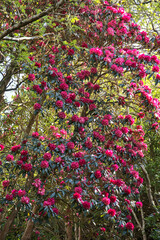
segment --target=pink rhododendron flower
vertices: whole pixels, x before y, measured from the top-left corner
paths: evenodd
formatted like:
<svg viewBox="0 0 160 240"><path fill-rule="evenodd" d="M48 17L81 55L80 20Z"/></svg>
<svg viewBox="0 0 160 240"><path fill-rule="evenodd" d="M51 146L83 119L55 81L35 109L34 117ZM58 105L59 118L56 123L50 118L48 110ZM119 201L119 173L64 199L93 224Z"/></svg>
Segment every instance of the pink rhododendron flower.
<svg viewBox="0 0 160 240"><path fill-rule="evenodd" d="M113 151L108 149L107 149L105 153L107 156L112 157L113 155Z"/></svg>
<svg viewBox="0 0 160 240"><path fill-rule="evenodd" d="M156 123L152 124L152 128L154 129L158 129L159 127L159 126L158 122L154 122Z"/></svg>
<svg viewBox="0 0 160 240"><path fill-rule="evenodd" d="M20 190L22 189L18 190L18 196L21 197L26 195L26 191L24 190Z"/></svg>
<svg viewBox="0 0 160 240"><path fill-rule="evenodd" d="M153 66L152 71L155 72L159 72L159 67L157 66Z"/></svg>
<svg viewBox="0 0 160 240"><path fill-rule="evenodd" d="M3 187L5 188L9 186L10 182L9 180L4 180L2 183Z"/></svg>
<svg viewBox="0 0 160 240"><path fill-rule="evenodd" d="M41 168L43 168L44 169L49 167L49 163L45 160L43 161L41 161Z"/></svg>
<svg viewBox="0 0 160 240"><path fill-rule="evenodd" d="M21 202L25 204L29 204L30 199L27 197L23 196L21 199Z"/></svg>
<svg viewBox="0 0 160 240"><path fill-rule="evenodd" d="M40 188L39 186L37 194L41 195L42 196L46 195L45 194L45 188L44 187Z"/></svg>
<svg viewBox="0 0 160 240"><path fill-rule="evenodd" d="M134 226L133 223L129 222L127 223L126 223L125 227L130 230L133 231L134 230Z"/></svg>
<svg viewBox="0 0 160 240"><path fill-rule="evenodd" d="M81 195L77 192L73 194L73 198L76 199L82 198L81 197Z"/></svg>
<svg viewBox="0 0 160 240"><path fill-rule="evenodd" d="M54 151L56 147L56 145L55 144L49 143L48 146L52 152L53 151Z"/></svg>
<svg viewBox="0 0 160 240"><path fill-rule="evenodd" d="M74 191L80 194L81 194L83 190L82 189L81 187L75 187Z"/></svg>
<svg viewBox="0 0 160 240"><path fill-rule="evenodd" d="M74 169L78 169L79 167L79 163L77 162L72 162L71 164L71 168Z"/></svg>
<svg viewBox="0 0 160 240"><path fill-rule="evenodd" d="M35 103L34 105L34 109L37 110L41 109L41 105L39 103Z"/></svg>
<svg viewBox="0 0 160 240"><path fill-rule="evenodd" d="M119 167L117 164L113 164L112 166L111 164L111 168L115 169L113 170L116 171L117 171Z"/></svg>
<svg viewBox="0 0 160 240"><path fill-rule="evenodd" d="M29 81L34 81L35 79L35 75L33 74L29 74L28 77Z"/></svg>
<svg viewBox="0 0 160 240"><path fill-rule="evenodd" d="M36 178L32 184L34 186L37 188L39 188L41 185L41 180L37 178L37 180Z"/></svg>
<svg viewBox="0 0 160 240"><path fill-rule="evenodd" d="M14 156L9 154L6 156L6 160L9 161L13 161L14 160Z"/></svg>
<svg viewBox="0 0 160 240"><path fill-rule="evenodd" d="M68 55L70 55L70 56L74 55L74 50L73 49L69 49L68 51Z"/></svg>
<svg viewBox="0 0 160 240"><path fill-rule="evenodd" d="M29 170L30 172L32 168L32 164L30 163L24 163L26 164L22 165L22 169L23 169L28 172Z"/></svg>
<svg viewBox="0 0 160 240"><path fill-rule="evenodd" d="M7 194L6 197L7 202L8 201L12 201L13 199L13 195L11 194Z"/></svg>
<svg viewBox="0 0 160 240"><path fill-rule="evenodd" d="M106 228L102 227L99 229L103 232L107 231L106 230Z"/></svg>
<svg viewBox="0 0 160 240"><path fill-rule="evenodd" d="M33 132L32 135L32 137L37 138L39 137L39 133L37 132Z"/></svg>
<svg viewBox="0 0 160 240"><path fill-rule="evenodd" d="M110 197L110 202L112 203L116 202L117 198L117 197L113 195L111 196Z"/></svg>
<svg viewBox="0 0 160 240"><path fill-rule="evenodd" d="M0 151L3 151L4 147L4 145L0 144Z"/></svg>
<svg viewBox="0 0 160 240"><path fill-rule="evenodd" d="M107 29L108 36L109 35L114 36L114 29L110 27Z"/></svg>
<svg viewBox="0 0 160 240"><path fill-rule="evenodd" d="M89 149L93 148L92 147L92 143L89 138L85 143L85 146Z"/></svg>
<svg viewBox="0 0 160 240"><path fill-rule="evenodd" d="M44 159L46 160L50 160L52 157L53 156L49 153L45 153L43 156Z"/></svg>
<svg viewBox="0 0 160 240"><path fill-rule="evenodd" d="M110 203L110 199L108 197L104 197L102 200L102 201L105 205L109 205Z"/></svg>
<svg viewBox="0 0 160 240"><path fill-rule="evenodd" d="M116 212L116 210L114 209L109 209L108 212L108 214L112 216L112 217L115 216Z"/></svg>
<svg viewBox="0 0 160 240"><path fill-rule="evenodd" d="M121 130L117 129L115 131L115 135L119 138L121 138L123 133L122 132Z"/></svg>
<svg viewBox="0 0 160 240"><path fill-rule="evenodd" d="M53 212L57 214L58 216L59 210L56 208L52 208Z"/></svg>
<svg viewBox="0 0 160 240"><path fill-rule="evenodd" d="M59 101L56 101L56 106L60 108L64 107L63 106L63 102L61 100L57 100Z"/></svg>
<svg viewBox="0 0 160 240"><path fill-rule="evenodd" d="M143 205L142 202L136 202L136 207L138 208L142 208Z"/></svg>
<svg viewBox="0 0 160 240"><path fill-rule="evenodd" d="M85 210L86 208L87 210L90 209L90 202L86 201L85 200L82 204Z"/></svg>
<svg viewBox="0 0 160 240"><path fill-rule="evenodd" d="M59 118L64 119L66 118L66 114L63 112L59 112L58 115Z"/></svg>
<svg viewBox="0 0 160 240"><path fill-rule="evenodd" d="M57 146L58 148L61 152L62 153L66 152L65 151L65 145L61 144Z"/></svg>
<svg viewBox="0 0 160 240"><path fill-rule="evenodd" d="M46 206L50 206L54 205L55 201L54 198L48 198L45 202L44 200L43 206L45 207Z"/></svg>
<svg viewBox="0 0 160 240"><path fill-rule="evenodd" d="M74 149L75 145L73 142L68 142L67 145L68 149Z"/></svg>
<svg viewBox="0 0 160 240"><path fill-rule="evenodd" d="M97 179L101 178L102 174L101 175L101 171L97 170L94 174Z"/></svg>
<svg viewBox="0 0 160 240"><path fill-rule="evenodd" d="M17 152L21 147L21 145L15 145L17 146L12 146L11 149L12 152Z"/></svg>
<svg viewBox="0 0 160 240"><path fill-rule="evenodd" d="M41 67L41 63L36 62L35 65L36 66L39 68Z"/></svg>

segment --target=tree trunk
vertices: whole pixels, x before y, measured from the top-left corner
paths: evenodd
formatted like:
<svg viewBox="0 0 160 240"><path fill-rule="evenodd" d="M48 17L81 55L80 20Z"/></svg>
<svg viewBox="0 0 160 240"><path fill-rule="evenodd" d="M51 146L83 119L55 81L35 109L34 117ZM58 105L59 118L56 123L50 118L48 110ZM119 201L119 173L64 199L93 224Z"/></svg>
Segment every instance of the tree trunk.
<svg viewBox="0 0 160 240"><path fill-rule="evenodd" d="M3 230L0 232L0 240L5 240L10 229L15 217L16 217L17 213L18 210L14 207L9 217L8 218Z"/></svg>
<svg viewBox="0 0 160 240"><path fill-rule="evenodd" d="M65 223L65 227L66 235L65 240L73 240L72 235L72 224L68 222Z"/></svg>
<svg viewBox="0 0 160 240"><path fill-rule="evenodd" d="M31 240L31 236L33 231L34 223L32 220L33 219L30 219L27 224L26 228L21 239L22 240ZM35 214L37 210L37 206L35 205L33 208L33 209L32 213Z"/></svg>

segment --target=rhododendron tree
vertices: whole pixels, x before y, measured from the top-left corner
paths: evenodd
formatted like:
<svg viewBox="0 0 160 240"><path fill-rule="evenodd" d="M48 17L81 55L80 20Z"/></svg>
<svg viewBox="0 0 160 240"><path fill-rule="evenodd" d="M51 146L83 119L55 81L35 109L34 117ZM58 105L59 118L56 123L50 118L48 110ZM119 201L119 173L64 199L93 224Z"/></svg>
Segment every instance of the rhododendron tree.
<svg viewBox="0 0 160 240"><path fill-rule="evenodd" d="M80 4L72 3L66 4L65 12L58 11L64 16L58 24L54 24L53 33L58 32L60 39L54 38L44 42L36 41L32 47L34 57L28 54L29 60L20 65L24 76L24 84L8 108L3 110L2 127L8 126L7 131L2 132L0 150L1 150L0 175L2 182L0 202L1 206L1 239L5 239L17 218L23 214L23 222L25 226L21 235L22 240L33 238L39 226L54 218L62 222L65 227L67 239L83 239L83 223L88 219L94 223L94 228L87 239L105 238L107 227L112 228L112 238L116 239L129 238L133 233L135 221L141 231L142 238L146 239L145 227L138 222L135 212L139 210L143 214L143 205L139 198L143 180L138 171L138 166L143 163L147 146L144 140L145 133L142 126L136 123L140 120L148 121L148 130L157 133L159 125L159 100L152 97L151 90L145 83L145 79L150 79L157 84L159 80L159 68L160 60L154 55L149 56L136 49L141 47L147 49L153 45L149 38L132 19L131 15L125 12L123 8L115 6L105 1L98 2L92 1L76 1ZM70 27L65 22L65 18L76 15L76 19L72 18ZM16 121L16 114L20 116ZM132 214L135 219L132 222Z"/></svg>

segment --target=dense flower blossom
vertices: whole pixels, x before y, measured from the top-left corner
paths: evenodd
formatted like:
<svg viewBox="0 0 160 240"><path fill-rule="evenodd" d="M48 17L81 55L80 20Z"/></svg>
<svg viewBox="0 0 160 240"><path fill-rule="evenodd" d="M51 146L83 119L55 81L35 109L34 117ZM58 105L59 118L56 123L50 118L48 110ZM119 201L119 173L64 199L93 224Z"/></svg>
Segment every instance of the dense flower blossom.
<svg viewBox="0 0 160 240"><path fill-rule="evenodd" d="M32 170L32 164L30 163L24 163L26 164L22 165L22 169L23 169L28 172Z"/></svg>
<svg viewBox="0 0 160 240"><path fill-rule="evenodd" d="M111 164L111 168L115 169L113 170L116 171L117 171L119 167L117 164L113 164L112 166Z"/></svg>
<svg viewBox="0 0 160 240"><path fill-rule="evenodd" d="M49 143L48 145L49 149L53 151L54 150L56 149L56 145L52 143Z"/></svg>
<svg viewBox="0 0 160 240"><path fill-rule="evenodd" d="M73 198L76 199L78 199L82 196L77 192L73 194Z"/></svg>
<svg viewBox="0 0 160 240"><path fill-rule="evenodd" d="M41 168L45 168L44 169L49 167L49 163L45 160L43 161L41 161Z"/></svg>
<svg viewBox="0 0 160 240"><path fill-rule="evenodd" d="M41 105L39 103L35 103L34 105L34 109L37 110L41 109Z"/></svg>
<svg viewBox="0 0 160 240"><path fill-rule="evenodd" d="M153 66L152 71L155 72L159 72L159 67L157 66Z"/></svg>
<svg viewBox="0 0 160 240"><path fill-rule="evenodd" d="M133 223L129 222L127 223L126 223L125 227L128 229L133 231L134 230L134 226Z"/></svg>
<svg viewBox="0 0 160 240"><path fill-rule="evenodd" d="M13 199L13 195L11 194L7 194L6 197L7 202L8 201L12 201Z"/></svg>
<svg viewBox="0 0 160 240"><path fill-rule="evenodd" d="M23 196L21 199L21 202L25 204L29 204L30 200L27 196Z"/></svg>
<svg viewBox="0 0 160 240"><path fill-rule="evenodd" d="M63 102L61 100L57 100L59 101L56 101L56 106L60 108L64 107L63 106Z"/></svg>
<svg viewBox="0 0 160 240"><path fill-rule="evenodd" d="M112 216L112 217L115 216L116 212L116 210L115 209L111 209L111 207L108 211L108 214Z"/></svg>
<svg viewBox="0 0 160 240"><path fill-rule="evenodd" d="M14 160L14 156L9 154L6 156L6 160L9 161L13 161Z"/></svg>
<svg viewBox="0 0 160 240"><path fill-rule="evenodd" d="M69 49L68 51L68 55L70 55L70 56L74 55L74 50L73 49Z"/></svg>
<svg viewBox="0 0 160 240"><path fill-rule="evenodd" d="M36 62L35 65L36 66L39 68L41 67L41 63Z"/></svg>
<svg viewBox="0 0 160 240"><path fill-rule="evenodd" d="M137 208L142 208L143 205L142 202L137 202L135 203Z"/></svg>
<svg viewBox="0 0 160 240"><path fill-rule="evenodd" d="M117 198L117 197L113 195L111 196L110 197L110 202L112 203L116 202Z"/></svg>
<svg viewBox="0 0 160 240"><path fill-rule="evenodd" d="M37 178L37 180L36 178L32 184L34 186L37 188L39 188L41 185L41 180Z"/></svg>
<svg viewBox="0 0 160 240"><path fill-rule="evenodd" d="M72 162L71 164L71 168L74 169L80 168L79 167L79 163L77 162Z"/></svg>
<svg viewBox="0 0 160 240"><path fill-rule="evenodd" d="M158 129L159 127L159 126L158 122L156 122L152 124L152 128L154 129Z"/></svg>
<svg viewBox="0 0 160 240"><path fill-rule="evenodd" d="M39 137L39 133L37 132L33 132L32 135L32 137L37 138Z"/></svg>
<svg viewBox="0 0 160 240"><path fill-rule="evenodd" d="M109 35L114 36L114 29L110 27L107 29L108 36Z"/></svg>
<svg viewBox="0 0 160 240"><path fill-rule="evenodd" d="M106 228L103 227L99 229L102 231L103 232L107 231L106 230Z"/></svg>
<svg viewBox="0 0 160 240"><path fill-rule="evenodd" d="M18 190L18 192L17 193L19 197L25 196L26 195L26 191L24 190L20 190L22 189Z"/></svg>
<svg viewBox="0 0 160 240"><path fill-rule="evenodd" d="M61 153L64 153L65 151L65 145L61 144L57 146L57 147Z"/></svg>
<svg viewBox="0 0 160 240"><path fill-rule="evenodd" d="M115 131L115 136L116 134L117 138L121 138L123 133L122 132L121 130L117 129Z"/></svg>
<svg viewBox="0 0 160 240"><path fill-rule="evenodd" d="M102 201L105 205L109 205L110 203L110 199L108 197L104 197L102 200Z"/></svg>
<svg viewBox="0 0 160 240"><path fill-rule="evenodd" d="M80 194L81 194L83 190L82 189L81 187L75 187L74 191Z"/></svg>
<svg viewBox="0 0 160 240"><path fill-rule="evenodd" d="M102 123L102 125L106 126L110 123L109 122L107 119L103 119L101 123Z"/></svg>
<svg viewBox="0 0 160 240"><path fill-rule="evenodd" d="M108 149L107 149L105 153L107 156L112 157L113 155L113 151Z"/></svg>
<svg viewBox="0 0 160 240"><path fill-rule="evenodd" d="M69 87L68 86L66 83L61 83L59 87L61 90L68 90Z"/></svg>
<svg viewBox="0 0 160 240"><path fill-rule="evenodd" d="M9 186L10 182L9 180L4 180L2 183L3 187L5 188Z"/></svg>
<svg viewBox="0 0 160 240"><path fill-rule="evenodd" d="M14 145L16 146L12 146L11 151L13 152L17 152L21 147L21 145Z"/></svg>
<svg viewBox="0 0 160 240"><path fill-rule="evenodd" d="M3 151L4 147L4 145L0 144L0 151Z"/></svg>
<svg viewBox="0 0 160 240"><path fill-rule="evenodd" d="M59 211L57 208L52 208L53 212L58 215Z"/></svg>
<svg viewBox="0 0 160 240"><path fill-rule="evenodd" d="M45 153L43 156L44 159L46 160L50 160L52 156L50 153Z"/></svg>
<svg viewBox="0 0 160 240"><path fill-rule="evenodd" d="M89 149L93 148L92 147L92 143L89 139L85 142L85 146Z"/></svg>
<svg viewBox="0 0 160 240"><path fill-rule="evenodd" d="M74 149L75 145L73 142L68 142L67 145L68 149Z"/></svg>
<svg viewBox="0 0 160 240"><path fill-rule="evenodd" d="M43 206L45 207L46 206L50 206L54 205L55 201L54 198L48 198L45 202L44 200Z"/></svg>
<svg viewBox="0 0 160 240"><path fill-rule="evenodd" d="M59 118L64 119L66 118L66 114L63 112L59 112L58 114Z"/></svg>
<svg viewBox="0 0 160 240"><path fill-rule="evenodd" d="M101 171L97 170L94 174L97 179L100 178L101 178L102 174L101 175Z"/></svg>
<svg viewBox="0 0 160 240"><path fill-rule="evenodd" d="M86 164L86 163L85 159L80 159L79 161L79 165L82 166Z"/></svg>
<svg viewBox="0 0 160 240"><path fill-rule="evenodd" d="M85 200L82 204L85 210L86 208L86 210L90 209L90 202L86 201Z"/></svg>

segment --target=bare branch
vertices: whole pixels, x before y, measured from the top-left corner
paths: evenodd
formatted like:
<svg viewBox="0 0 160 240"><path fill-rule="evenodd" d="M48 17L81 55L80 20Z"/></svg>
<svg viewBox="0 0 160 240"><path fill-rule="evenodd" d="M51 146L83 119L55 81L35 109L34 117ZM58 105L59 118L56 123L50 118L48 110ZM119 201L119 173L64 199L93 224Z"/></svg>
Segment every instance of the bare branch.
<svg viewBox="0 0 160 240"><path fill-rule="evenodd" d="M19 42L24 41L28 41L38 39L42 39L46 36L54 35L54 33L47 33L41 36L26 37L18 37L20 38L14 37L5 37L1 40L14 41Z"/></svg>

